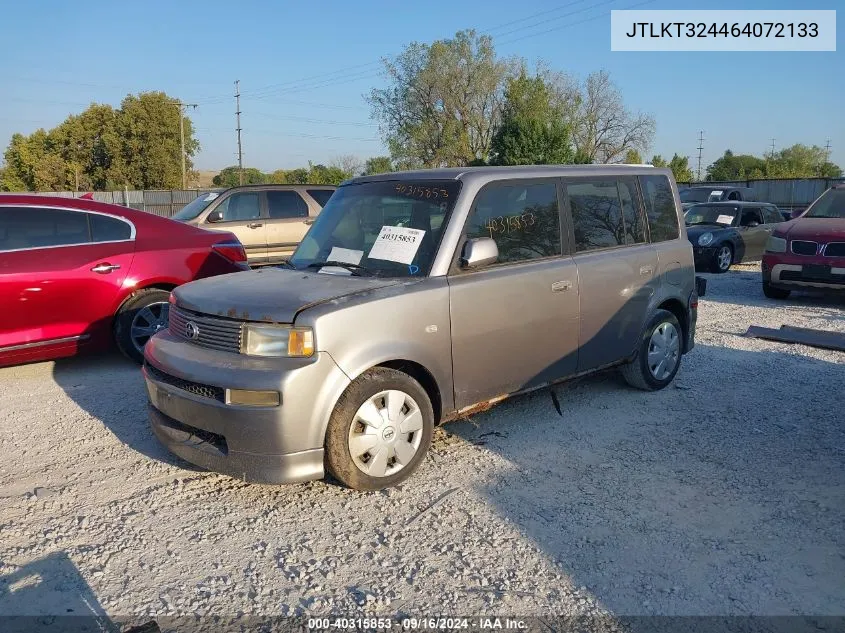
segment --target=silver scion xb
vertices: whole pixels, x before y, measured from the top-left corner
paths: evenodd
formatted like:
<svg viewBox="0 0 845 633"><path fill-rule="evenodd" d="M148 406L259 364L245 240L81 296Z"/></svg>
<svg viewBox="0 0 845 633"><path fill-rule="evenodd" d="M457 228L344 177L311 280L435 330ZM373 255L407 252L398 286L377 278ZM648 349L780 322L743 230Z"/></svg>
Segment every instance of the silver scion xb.
<svg viewBox="0 0 845 633"><path fill-rule="evenodd" d="M172 452L197 465L256 482L279 483L316 479L327 471L346 486L370 490L393 485L409 476L424 458L436 424L488 406L504 398L577 375L618 365L629 384L644 390L660 390L673 380L684 354L693 348L698 299L691 246L685 234L678 192L670 171L644 165L471 168L416 171L355 178L339 186L286 265L191 282L172 292L169 326L146 344L144 370L154 433Z"/></svg>

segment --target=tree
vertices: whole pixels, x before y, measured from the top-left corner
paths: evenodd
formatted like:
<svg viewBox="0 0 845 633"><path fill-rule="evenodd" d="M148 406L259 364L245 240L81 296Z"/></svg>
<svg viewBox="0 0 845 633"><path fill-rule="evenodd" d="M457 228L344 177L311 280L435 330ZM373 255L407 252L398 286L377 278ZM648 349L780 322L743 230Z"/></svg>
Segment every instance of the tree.
<svg viewBox="0 0 845 633"><path fill-rule="evenodd" d="M672 170L676 182L692 182L694 179L694 175L689 166L689 158L686 156L681 156L675 153L667 166Z"/></svg>
<svg viewBox="0 0 845 633"><path fill-rule="evenodd" d="M326 166L321 164L313 165L309 161L308 180L308 184L319 184L338 185L345 180L351 177L351 174L342 170L336 166Z"/></svg>
<svg viewBox="0 0 845 633"><path fill-rule="evenodd" d="M571 163L574 157L569 130L564 120L563 113L554 101L552 91L542 76L529 77L523 69L520 75L508 80L501 122L491 143L491 163L499 165L557 164Z"/></svg>
<svg viewBox="0 0 845 633"><path fill-rule="evenodd" d="M432 44L411 43L394 61L384 60L388 83L387 89L372 89L367 98L392 157L400 168L417 167L463 166L478 158L487 159L501 112L505 81L510 71L509 63L497 59L491 38L469 30L456 33L454 39L437 41Z"/></svg>
<svg viewBox="0 0 845 633"><path fill-rule="evenodd" d="M766 169L766 161L753 155L736 155L730 150L726 150L725 154L706 168L706 181L733 181L744 180L754 177L765 177Z"/></svg>
<svg viewBox="0 0 845 633"><path fill-rule="evenodd" d="M828 161L826 149L816 146L808 146L801 144L797 144L782 150L766 161L765 175L770 178L811 178L815 177L834 178L842 176L842 168Z"/></svg>
<svg viewBox="0 0 845 633"><path fill-rule="evenodd" d="M590 162L609 163L620 160L629 149L644 151L650 146L655 130L655 123L652 116L641 113L633 113L626 109L619 91L606 71L599 71L588 75L581 91L573 127L576 149L590 158Z"/></svg>
<svg viewBox="0 0 845 633"><path fill-rule="evenodd" d="M365 165L361 159L354 155L349 154L339 156L332 161L330 166L335 167L349 175L346 177L352 177L361 175L363 173Z"/></svg>
<svg viewBox="0 0 845 633"><path fill-rule="evenodd" d="M379 156L377 157L372 157L366 161L364 172L365 175L370 175L393 172L394 168L390 156Z"/></svg>
<svg viewBox="0 0 845 633"><path fill-rule="evenodd" d="M212 182L216 187L232 187L240 185L239 166L230 166L223 169L220 173L213 177ZM255 168L244 168L243 173L243 184L262 184L268 181L267 175Z"/></svg>
<svg viewBox="0 0 845 633"><path fill-rule="evenodd" d="M624 160L623 162L627 164L642 164L643 160L641 154L637 150L632 148L626 151Z"/></svg>
<svg viewBox="0 0 845 633"><path fill-rule="evenodd" d="M668 167L666 160L659 155L654 155L651 160L650 163L652 166L662 168Z"/></svg>

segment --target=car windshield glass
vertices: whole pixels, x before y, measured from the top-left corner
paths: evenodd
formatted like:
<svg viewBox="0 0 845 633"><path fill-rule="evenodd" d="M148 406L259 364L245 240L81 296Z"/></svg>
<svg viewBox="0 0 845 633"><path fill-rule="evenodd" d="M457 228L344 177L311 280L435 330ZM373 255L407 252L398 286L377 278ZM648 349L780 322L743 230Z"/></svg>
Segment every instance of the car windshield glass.
<svg viewBox="0 0 845 633"><path fill-rule="evenodd" d="M709 201L712 190L708 189L684 189L679 192L679 195L682 202L705 202Z"/></svg>
<svg viewBox="0 0 845 633"><path fill-rule="evenodd" d="M686 225L716 224L718 225L729 226L733 224L738 213L738 207L721 205L696 205L688 209L685 215Z"/></svg>
<svg viewBox="0 0 845 633"><path fill-rule="evenodd" d="M830 189L817 199L803 217L818 218L832 218L845 219L845 188L839 188L835 189Z"/></svg>
<svg viewBox="0 0 845 633"><path fill-rule="evenodd" d="M216 198L220 195L216 192L210 192L212 193L202 194L184 207L171 218L173 219L185 221L194 219Z"/></svg>
<svg viewBox="0 0 845 633"><path fill-rule="evenodd" d="M456 181L393 181L344 185L333 194L290 259L290 264L299 269L311 268L338 274L354 274L350 267L333 266L319 267L320 262L346 263L368 274L391 277L425 276L429 272L450 212L458 195L460 183Z"/></svg>

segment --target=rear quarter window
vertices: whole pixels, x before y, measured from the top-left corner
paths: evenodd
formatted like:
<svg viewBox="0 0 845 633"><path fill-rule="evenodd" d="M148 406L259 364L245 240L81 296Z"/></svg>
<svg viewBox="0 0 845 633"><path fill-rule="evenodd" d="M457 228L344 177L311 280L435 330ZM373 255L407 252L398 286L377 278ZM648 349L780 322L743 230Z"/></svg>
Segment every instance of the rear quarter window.
<svg viewBox="0 0 845 633"><path fill-rule="evenodd" d="M660 175L652 176L639 176L645 204L647 217L652 243L677 239L680 235L678 214L671 186L668 177Z"/></svg>
<svg viewBox="0 0 845 633"><path fill-rule="evenodd" d="M94 214L89 214L89 220L91 229L92 241L97 242L122 241L131 239L131 229L130 225L123 221L112 217Z"/></svg>
<svg viewBox="0 0 845 633"><path fill-rule="evenodd" d="M306 193L316 201L320 206L320 207L324 207L334 192L333 190L313 189L307 189Z"/></svg>

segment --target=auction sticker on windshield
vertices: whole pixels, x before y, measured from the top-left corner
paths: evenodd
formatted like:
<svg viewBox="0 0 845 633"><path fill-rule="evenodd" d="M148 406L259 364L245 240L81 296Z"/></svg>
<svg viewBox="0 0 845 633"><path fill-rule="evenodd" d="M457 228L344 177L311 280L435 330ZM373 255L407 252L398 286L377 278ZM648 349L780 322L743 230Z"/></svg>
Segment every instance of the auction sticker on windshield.
<svg viewBox="0 0 845 633"><path fill-rule="evenodd" d="M368 255L368 259L378 259L410 265L414 258L425 234L425 230L383 225Z"/></svg>
<svg viewBox="0 0 845 633"><path fill-rule="evenodd" d="M719 215L715 221L719 224L724 224L728 225L732 224L734 217L735 216L727 215Z"/></svg>
<svg viewBox="0 0 845 633"><path fill-rule="evenodd" d="M343 248L339 247L333 247L327 258L327 261L332 261L358 265L363 257L363 251Z"/></svg>

